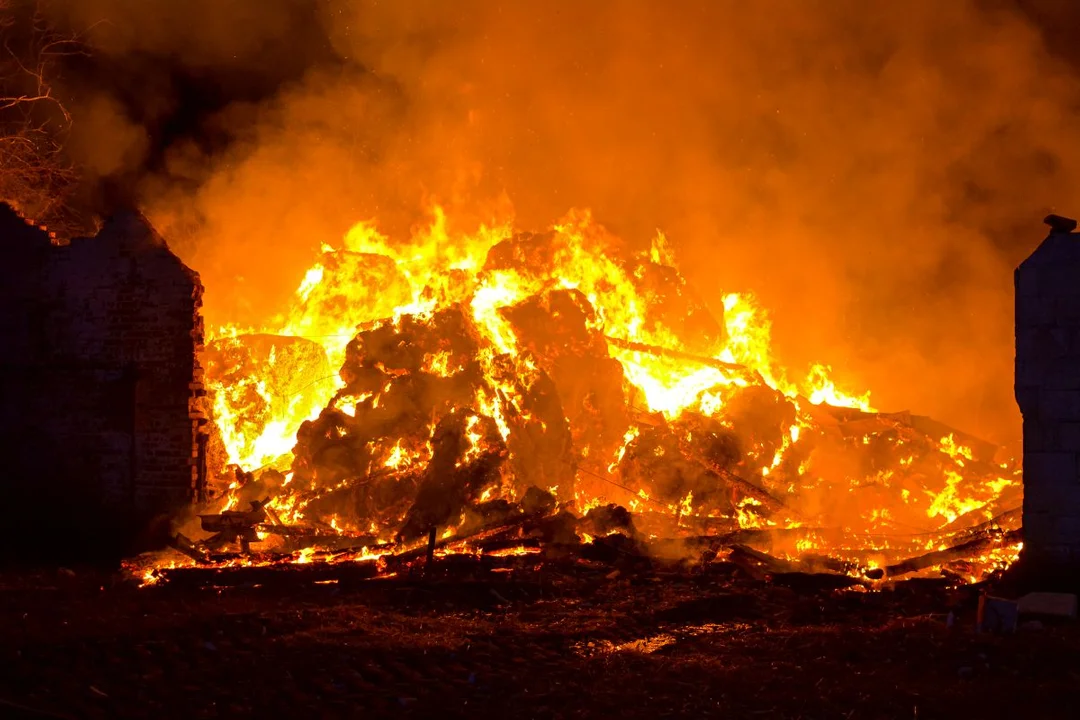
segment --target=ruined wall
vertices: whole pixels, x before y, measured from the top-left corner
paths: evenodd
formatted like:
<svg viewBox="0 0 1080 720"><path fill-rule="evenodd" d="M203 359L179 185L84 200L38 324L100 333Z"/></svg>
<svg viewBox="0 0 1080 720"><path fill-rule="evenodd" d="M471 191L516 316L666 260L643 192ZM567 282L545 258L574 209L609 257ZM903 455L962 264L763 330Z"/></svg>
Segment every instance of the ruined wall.
<svg viewBox="0 0 1080 720"><path fill-rule="evenodd" d="M129 212L112 218L95 238L78 239L57 247L43 231L27 224L6 206L0 206L0 421L3 454L0 483L7 524L0 523L0 555L93 557L117 554L132 550L158 518L191 501L197 493L200 420L196 404L200 389L196 353L203 340L199 308L202 290L197 274L183 265L141 215Z"/></svg>
<svg viewBox="0 0 1080 720"><path fill-rule="evenodd" d="M1080 234L1073 232L1077 223L1052 216L1046 219L1052 232L1015 273L1015 314L1016 330L1015 395L1023 416L1024 452L1024 507L1025 563L1041 566L1080 568Z"/></svg>

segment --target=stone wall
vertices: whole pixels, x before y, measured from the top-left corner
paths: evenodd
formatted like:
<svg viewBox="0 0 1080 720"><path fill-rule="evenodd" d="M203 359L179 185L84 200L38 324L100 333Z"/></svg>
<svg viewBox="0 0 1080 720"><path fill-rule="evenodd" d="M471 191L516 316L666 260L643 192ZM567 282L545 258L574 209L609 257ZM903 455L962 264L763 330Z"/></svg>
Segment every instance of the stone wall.
<svg viewBox="0 0 1080 720"><path fill-rule="evenodd" d="M1077 223L1053 216L1046 218L1052 232L1015 273L1015 322L1016 326L1015 395L1023 416L1024 527L1025 543L1024 558L1027 565L1080 568L1080 235L1074 232Z"/></svg>
<svg viewBox="0 0 1080 720"><path fill-rule="evenodd" d="M98 235L58 246L44 231L26 223L6 206L0 206L0 432L2 447L0 478L5 518L0 524L0 556L84 558L118 555L136 549L150 527L196 497L199 491L200 377L196 354L202 343L200 308L202 289L197 274L183 265L141 215L127 212L109 220Z"/></svg>

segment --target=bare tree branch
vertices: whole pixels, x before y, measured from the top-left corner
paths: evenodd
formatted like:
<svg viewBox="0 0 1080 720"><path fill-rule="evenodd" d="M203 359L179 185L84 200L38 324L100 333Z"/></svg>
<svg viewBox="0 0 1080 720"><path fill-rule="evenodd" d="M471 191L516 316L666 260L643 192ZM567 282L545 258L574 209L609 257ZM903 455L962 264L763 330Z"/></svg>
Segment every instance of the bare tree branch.
<svg viewBox="0 0 1080 720"><path fill-rule="evenodd" d="M23 213L64 235L65 209L78 181L77 169L64 152L71 129L72 115L55 90L64 58L88 54L83 35L62 35L52 28L36 3L0 0L0 201L9 202Z"/></svg>

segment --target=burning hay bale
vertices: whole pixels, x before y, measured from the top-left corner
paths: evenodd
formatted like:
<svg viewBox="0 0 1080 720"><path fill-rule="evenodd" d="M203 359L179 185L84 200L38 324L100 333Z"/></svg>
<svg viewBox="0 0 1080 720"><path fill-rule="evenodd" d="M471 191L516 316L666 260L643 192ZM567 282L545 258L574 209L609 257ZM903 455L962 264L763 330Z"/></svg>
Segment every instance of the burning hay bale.
<svg viewBox="0 0 1080 720"><path fill-rule="evenodd" d="M587 510L580 527L594 536L604 537L616 533L623 534L632 537L637 535L632 514L626 508L613 504L609 504L591 508Z"/></svg>
<svg viewBox="0 0 1080 720"><path fill-rule="evenodd" d="M290 453L294 436L289 426L316 410L321 399L320 386L333 382L333 374L322 346L305 338L254 334L223 338L208 344L202 360L207 385L214 400L213 415L220 433L227 434L226 443L239 450L239 460L251 470Z"/></svg>
<svg viewBox="0 0 1080 720"><path fill-rule="evenodd" d="M513 377L513 368L490 363L486 376L478 358L479 345L470 322L459 306L425 319L411 316L361 332L348 348L342 374L345 386L318 419L304 424L300 429L293 469L295 481L314 490L364 486L367 498L380 497L370 486L372 478L380 476L401 477L420 471L422 477L414 489L418 494L403 532L426 532L429 525L443 525L459 516L466 499L503 479L501 467L508 454L514 455L516 466L530 468L514 480L523 490L533 481L546 481L552 488L573 478L565 452L549 452L567 448L569 435L550 383L541 372L529 388ZM502 413L501 422L514 429L509 447L490 411L506 392L522 398L517 413ZM376 503L362 515L344 518L352 522L396 523L400 519L388 516L390 507ZM326 497L308 509L317 510Z"/></svg>
<svg viewBox="0 0 1080 720"><path fill-rule="evenodd" d="M521 414L514 417L514 430L507 439L510 468L515 488L555 488L561 501L573 500L577 460L574 450L575 444L570 424L565 415L556 383L544 371L538 371L535 379L522 397Z"/></svg>
<svg viewBox="0 0 1080 720"><path fill-rule="evenodd" d="M447 415L440 421L431 438L432 455L417 491L416 498L397 537L403 540L412 540L431 530L457 523L469 502L479 499L483 491L499 484L501 467L506 457L506 448L493 419L456 410Z"/></svg>
<svg viewBox="0 0 1080 720"><path fill-rule="evenodd" d="M496 244L487 251L483 268L484 272L494 272L501 271L518 272L523 271L540 278L553 278L557 274L560 251L565 251L566 245L555 231L540 233L519 233Z"/></svg>
<svg viewBox="0 0 1080 720"><path fill-rule="evenodd" d="M349 345L341 375L344 386L317 419L302 424L298 433L293 472L298 485L314 489L329 489L377 475L382 471L397 472L425 462L430 456L429 442L433 421L459 407L469 407L484 379L475 360L477 344L459 307L436 314L428 324L407 315L398 323L385 323L359 333Z"/></svg>
<svg viewBox="0 0 1080 720"><path fill-rule="evenodd" d="M500 236L476 252L435 263L431 247L395 254L385 242L372 253L326 256L300 289L302 314L324 307L328 323L372 313L343 349L336 392L297 423L291 468L235 474L227 505L218 508L212 537L183 546L186 557L207 559L227 540L248 557L371 561L373 554L396 573L452 553L516 552L602 563L680 563L732 552L748 571L858 574L857 584L943 565L972 575L1007 563L1016 546L1014 504L1020 500L1017 468L995 457L995 449L925 418L906 413L876 414L865 400L842 395L819 368L802 386L789 383L770 360L751 306L734 296L726 297L722 313L715 314L691 291L659 242L647 253L632 253L585 217L574 216L549 233ZM245 345L243 362L231 356L214 367L235 367L236 379L259 373L244 366L296 356L295 365L316 367L315 354L271 342L260 354ZM266 519L222 535L243 519L235 508L265 498ZM341 289L361 276L386 293L375 298L367 286L353 296ZM359 298L360 310L342 308L341 298ZM405 270L418 257L433 266ZM264 414L282 410L268 402Z"/></svg>
<svg viewBox="0 0 1080 720"><path fill-rule="evenodd" d="M736 467L741 457L740 440L726 428L703 417L701 425L714 425L710 428L691 428L692 423L688 417L676 424L641 428L626 446L626 451L618 465L621 482L630 487L640 488L649 498L654 499L664 506L676 507L684 514L690 515L699 510L729 514L734 510L737 495L718 474L702 463L683 454L681 447L683 442L688 442L698 448L720 467L731 470ZM687 441L680 436L689 434L691 439Z"/></svg>
<svg viewBox="0 0 1080 720"><path fill-rule="evenodd" d="M441 379L463 378L477 384L481 380L477 363L479 340L464 307L452 306L428 316L406 315L395 321L379 321L360 331L347 347L341 376L344 386L337 398L370 396L383 391L387 383L404 376L422 376Z"/></svg>
<svg viewBox="0 0 1080 720"><path fill-rule="evenodd" d="M511 324L525 351L535 359L536 363L550 378L561 405L574 447L585 455L609 456L617 448L630 424L630 414L625 399L625 378L621 364L609 356L606 340L595 328L597 319L594 310L581 292L574 290L552 290L501 311ZM561 424L562 418L551 412L541 418Z"/></svg>
<svg viewBox="0 0 1080 720"><path fill-rule="evenodd" d="M679 338L687 352L710 357L723 349L726 335L722 311L716 312L709 308L671 263L671 253L662 238L652 252L652 257L635 256L613 237L601 234L588 234L576 237L556 232L520 233L493 246L486 255L483 271L492 273L505 272L523 275L535 279L537 288L550 287L568 261L588 259L588 255L607 253L614 258L613 263L626 279L636 301L640 304L644 323L651 327L663 328L673 338Z"/></svg>
<svg viewBox="0 0 1080 720"><path fill-rule="evenodd" d="M681 344L686 352L711 358L723 350L726 339L722 310L718 313L709 308L674 267L656 262L640 260L631 268L630 273L634 280L635 288L644 300L643 319L648 326L665 328L674 337L682 340Z"/></svg>

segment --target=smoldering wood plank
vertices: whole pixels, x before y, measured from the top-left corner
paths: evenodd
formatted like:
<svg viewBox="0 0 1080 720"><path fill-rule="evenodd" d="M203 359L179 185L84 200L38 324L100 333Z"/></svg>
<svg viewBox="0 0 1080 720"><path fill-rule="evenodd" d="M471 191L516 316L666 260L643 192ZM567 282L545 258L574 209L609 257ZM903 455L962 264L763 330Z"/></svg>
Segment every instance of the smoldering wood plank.
<svg viewBox="0 0 1080 720"><path fill-rule="evenodd" d="M932 567L954 561L972 558L993 549L1019 542L1023 539L1022 528L1002 534L984 537L971 540L940 550L913 557L885 568L884 573L886 578L898 577Z"/></svg>
<svg viewBox="0 0 1080 720"><path fill-rule="evenodd" d="M518 528L524 526L531 521L541 519L534 515L522 514L495 524L481 526L464 534L456 534L437 540L434 544L434 550L438 550L469 542L478 542L503 533L514 528ZM398 566L412 562L426 556L429 551L428 543L424 542L421 546L402 552L388 555L386 559L389 566Z"/></svg>
<svg viewBox="0 0 1080 720"><path fill-rule="evenodd" d="M1022 507L1016 507L1000 513L990 519L975 525L952 532L949 536L953 542L961 540L972 539L976 536L997 528L1012 530L1017 529L1022 522Z"/></svg>
<svg viewBox="0 0 1080 720"><path fill-rule="evenodd" d="M743 494L756 500L766 509L774 513L782 510L789 513L793 513L786 504L763 488L720 467L680 438L679 447L681 452L689 461L698 463L704 468L737 489Z"/></svg>
<svg viewBox="0 0 1080 720"><path fill-rule="evenodd" d="M170 587L183 588L234 587L255 585L280 587L284 586L310 584L323 581L364 580L376 577L379 573L378 564L374 559L356 562L318 562L302 564L285 562L262 566L198 567L164 569L160 571L161 579Z"/></svg>
<svg viewBox="0 0 1080 720"><path fill-rule="evenodd" d="M631 341L605 335L605 340L612 345L621 349L636 352L640 352L651 355L689 361L733 373L750 376L756 379L761 378L754 371L743 365L724 361L708 357L639 342Z"/></svg>

